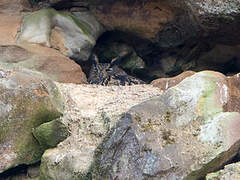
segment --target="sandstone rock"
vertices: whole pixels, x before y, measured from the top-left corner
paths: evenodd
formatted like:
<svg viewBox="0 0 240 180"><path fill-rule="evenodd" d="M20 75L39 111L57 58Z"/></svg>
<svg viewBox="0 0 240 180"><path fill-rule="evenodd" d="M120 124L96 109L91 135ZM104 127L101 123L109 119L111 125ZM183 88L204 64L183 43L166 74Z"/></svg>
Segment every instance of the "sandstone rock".
<svg viewBox="0 0 240 180"><path fill-rule="evenodd" d="M221 170L217 172L208 174L206 177L206 180L239 180L240 178L240 163L238 162L239 163L230 164L225 166L224 169Z"/></svg>
<svg viewBox="0 0 240 180"><path fill-rule="evenodd" d="M95 43L99 35L103 32L103 28L97 22L90 14L82 13L76 13L76 15L66 14L60 13L52 9L42 9L31 14L24 16L23 23L17 41L19 43L34 43L43 45L49 47L54 47L58 49L65 55L69 57L73 58L77 60L87 60Z"/></svg>
<svg viewBox="0 0 240 180"><path fill-rule="evenodd" d="M16 14L14 15L18 14L18 15L23 11L32 7L30 5L28 1L29 0L13 0L10 2L7 0L1 0L0 5L0 13L7 14Z"/></svg>
<svg viewBox="0 0 240 180"><path fill-rule="evenodd" d="M240 11L238 7L240 6L240 1L238 0L226 0L228 1L222 0L187 0L187 4L186 4L192 12L198 24L203 28L205 32L209 33L209 34L214 41L231 44L238 43L240 42L240 39L238 35L238 30L240 25L239 22L239 15Z"/></svg>
<svg viewBox="0 0 240 180"><path fill-rule="evenodd" d="M96 152L96 168L92 175L97 179L111 178L128 179L196 179L205 177L207 173L219 168L225 163L237 154L240 145L239 141L240 135L238 129L240 122L240 114L237 112L224 112L224 107L229 101L229 90L227 84L227 78L223 75L219 73L208 71L204 71L195 74L185 79L177 85L167 90L164 94L157 98L145 102L134 107L118 121L117 125Z"/></svg>
<svg viewBox="0 0 240 180"><path fill-rule="evenodd" d="M129 108L154 96L161 94L158 88L153 87L149 85L137 85L121 87L122 86L107 86L85 85L63 84L58 84L60 89L65 98L65 112L63 117L65 124L68 124L71 131L71 136L57 146L56 148L47 150L42 157L41 162L41 180L49 180L53 179L62 180L77 180L87 176L91 180L91 173L88 173L94 165L94 155L97 147L115 124L123 112L127 112Z"/></svg>
<svg viewBox="0 0 240 180"><path fill-rule="evenodd" d="M240 106L239 98L240 92L239 85L240 87L240 75L239 73L233 76L229 76L227 79L229 90L228 95L229 93L229 98L228 102L224 108L225 111L236 112L240 112L239 110Z"/></svg>
<svg viewBox="0 0 240 180"><path fill-rule="evenodd" d="M15 38L17 34L17 31L21 24L21 20L22 16L21 15L15 16L16 15L2 14L0 12L0 44L2 45L15 44Z"/></svg>
<svg viewBox="0 0 240 180"><path fill-rule="evenodd" d="M0 63L3 67L8 68L13 68L22 67L37 71L38 71L44 74L48 77L55 81L67 83L76 83L80 84L83 83L87 83L86 76L82 71L80 66L70 59L60 54L56 51L51 49L37 46L30 47L30 46L24 48L16 45L12 45L10 46L0 46ZM33 48L39 52L32 51Z"/></svg>
<svg viewBox="0 0 240 180"><path fill-rule="evenodd" d="M194 75L192 74L196 74L192 71L186 71L182 73L177 76L170 78L160 78L155 80L151 82L152 85L159 88L164 91L165 91L170 88L177 85L178 84L183 80L188 77Z"/></svg>
<svg viewBox="0 0 240 180"><path fill-rule="evenodd" d="M32 129L44 123L57 118L62 114L63 108L60 94L57 88L53 82L45 78L39 73L23 69L22 70L8 71L1 69L0 89L1 93L0 102L0 140L0 157L1 161L0 168L0 172L16 166L20 164L31 164L40 160L41 156L45 149L42 149L32 134Z"/></svg>
<svg viewBox="0 0 240 180"><path fill-rule="evenodd" d="M100 22L110 30L118 30L128 32L144 39L148 39L154 42L158 42L160 46L165 47L169 47L178 45L184 42L185 40L195 36L199 30L199 28L192 17L187 12L186 6L184 5L183 1L144 1L127 1L101 1L97 3L92 2L90 3L91 10L95 15Z"/></svg>

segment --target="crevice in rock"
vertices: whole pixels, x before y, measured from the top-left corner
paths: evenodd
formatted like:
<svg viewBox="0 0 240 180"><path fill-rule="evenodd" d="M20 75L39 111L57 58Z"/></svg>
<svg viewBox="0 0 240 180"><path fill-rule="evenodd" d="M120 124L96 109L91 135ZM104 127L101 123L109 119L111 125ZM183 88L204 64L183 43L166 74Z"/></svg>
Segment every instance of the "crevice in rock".
<svg viewBox="0 0 240 180"><path fill-rule="evenodd" d="M38 172L33 175L32 173L27 170L32 167L35 168L37 167L39 170L40 162L37 162L37 163L30 165L22 164L15 167L11 168L6 171L5 171L2 173L0 173L0 180L10 180L14 177L25 177L25 178L29 177L33 177L34 176L39 175Z"/></svg>
<svg viewBox="0 0 240 180"><path fill-rule="evenodd" d="M5 180L3 179L7 179L14 175L21 174L26 174L27 172L27 170L28 166L23 164L21 165L20 165L16 167L9 169L8 170L3 172L4 173L0 173L0 179Z"/></svg>

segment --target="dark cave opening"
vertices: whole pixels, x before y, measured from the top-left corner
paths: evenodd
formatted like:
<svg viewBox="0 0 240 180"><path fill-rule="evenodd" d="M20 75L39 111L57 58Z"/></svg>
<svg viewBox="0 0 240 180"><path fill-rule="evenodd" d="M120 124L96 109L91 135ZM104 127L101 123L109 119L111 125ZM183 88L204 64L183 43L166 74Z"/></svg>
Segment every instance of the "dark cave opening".
<svg viewBox="0 0 240 180"><path fill-rule="evenodd" d="M197 72L205 70L211 70L220 72L226 75L232 75L238 73L240 70L240 45L230 45L220 44L213 42L208 39L191 39L182 44L177 46L178 47L164 48L160 47L157 43L150 42L149 40L142 39L130 33L119 31L107 31L98 39L93 51L98 57L100 63L111 63L112 59L122 55L126 55L118 65L121 68L127 73L148 83L155 79L160 78L174 77L185 71L193 71ZM84 71L88 77L92 62L88 60L89 61L80 63Z"/></svg>
<svg viewBox="0 0 240 180"><path fill-rule="evenodd" d="M37 162L37 163L30 165L22 164L15 167L11 168L7 170L2 173L0 173L0 180L8 180L15 179L14 177L25 179L31 178L39 176L40 164L40 162ZM35 170L30 171L27 169L31 168Z"/></svg>

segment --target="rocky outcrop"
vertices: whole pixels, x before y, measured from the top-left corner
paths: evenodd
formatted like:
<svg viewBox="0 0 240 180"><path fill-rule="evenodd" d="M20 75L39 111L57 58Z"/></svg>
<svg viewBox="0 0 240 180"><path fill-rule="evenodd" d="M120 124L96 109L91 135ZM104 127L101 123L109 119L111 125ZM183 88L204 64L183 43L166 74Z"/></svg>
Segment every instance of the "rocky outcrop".
<svg viewBox="0 0 240 180"><path fill-rule="evenodd" d="M94 129L95 125L89 125L90 121L84 123L82 127L87 127L89 133L85 134L79 141L74 143L71 137L65 141L57 148L46 151L42 157L41 174L41 179L59 179L66 180L84 178L102 179L106 178L133 179L142 179L146 178L161 179L197 179L205 177L207 173L212 172L220 167L237 155L240 145L239 141L240 137L238 130L240 122L240 113L233 107L237 107L235 99L237 93L237 79L238 75L231 77L226 77L220 73L209 71L202 71L185 78L175 86L168 89L160 96L144 102L131 108L128 112L123 114L121 119L115 124L112 118L105 115L101 116L102 122L106 124L101 126L101 120L97 123L99 127ZM99 141L92 142L90 133L101 138L92 138ZM91 112L89 108L85 114L89 116ZM100 127L105 127L100 131L106 133L99 133ZM68 143L72 144L71 148L67 148ZM56 165L56 157L60 157ZM82 147L77 149L74 147Z"/></svg>
<svg viewBox="0 0 240 180"><path fill-rule="evenodd" d="M169 89L160 97L145 102L132 108L129 112L121 118L107 139L97 151L96 158L97 167L96 178L102 178L137 179L151 178L156 179L198 179L204 177L207 173L219 168L238 153L240 135L237 129L240 123L240 114L237 112L224 112L224 107L229 101L229 91L226 77L219 73L207 71L203 71L185 79L176 86Z"/></svg>
<svg viewBox="0 0 240 180"><path fill-rule="evenodd" d="M187 13L186 7L182 1L177 2L167 1L137 1L133 0L129 1L122 1L101 1L96 5L90 6L92 11L100 22L105 25L108 29L113 30L118 30L127 32L139 37L143 39L147 39L153 42L157 42L160 46L165 47L177 46L182 43L186 40L197 35L200 28L198 26L191 15Z"/></svg>
<svg viewBox="0 0 240 180"><path fill-rule="evenodd" d="M52 49L39 46L35 45L36 46L30 46L22 47L14 45L8 46L0 46L0 63L2 67L7 68L16 68L20 67L27 68L32 70L41 72L42 73L53 80L58 82L69 83L75 83L79 84L83 83L87 83L87 79L80 66L70 59L60 54L56 51Z"/></svg>
<svg viewBox="0 0 240 180"><path fill-rule="evenodd" d="M0 168L0 172L16 166L20 164L31 164L40 160L41 156L45 149L41 147L32 134L32 129L37 127L43 123L48 122L57 118L62 115L63 109L61 96L57 88L53 82L45 78L41 74L29 70L21 69L13 71L3 70L1 67L0 88L1 93L0 102L0 157L1 161Z"/></svg>
<svg viewBox="0 0 240 180"><path fill-rule="evenodd" d="M240 163L235 163L227 165L223 169L217 172L208 174L206 177L206 180L238 180L240 177Z"/></svg>
<svg viewBox="0 0 240 180"><path fill-rule="evenodd" d="M41 161L41 180L78 180L84 177L91 179L92 174L88 172L93 168L95 151L103 139L109 132L121 115L124 112L128 111L130 107L131 107L150 98L161 94L161 91L157 88L148 85L118 86L108 86L86 85L62 84L58 84L65 98L65 102L66 110L63 117L64 123L69 125L71 132L71 136L57 146L56 148L47 150L43 155Z"/></svg>
<svg viewBox="0 0 240 180"><path fill-rule="evenodd" d="M209 36L212 40L219 42L230 44L234 44L235 43L239 44L240 40L239 36L238 35L238 31L240 24L240 15L239 17L240 12L239 8L240 4L239 0L218 0L220 1L214 0L187 0L186 6L190 9L192 14L194 15L197 22Z"/></svg>
<svg viewBox="0 0 240 180"><path fill-rule="evenodd" d="M22 26L17 41L19 43L34 43L43 45L48 47L52 47L57 49L61 51L65 55L79 61L85 61L89 58L91 51L94 46L99 35L103 32L103 28L101 26L94 18L91 14L87 13L77 13L74 15L70 14L66 14L58 12L53 9L43 9L30 14L25 16L23 20Z"/></svg>

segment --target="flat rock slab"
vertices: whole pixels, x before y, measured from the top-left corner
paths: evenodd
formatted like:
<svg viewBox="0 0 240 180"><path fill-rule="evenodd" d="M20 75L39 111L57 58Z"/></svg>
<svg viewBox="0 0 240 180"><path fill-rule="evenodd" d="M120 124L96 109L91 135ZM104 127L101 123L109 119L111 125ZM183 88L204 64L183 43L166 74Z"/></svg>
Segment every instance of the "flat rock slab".
<svg viewBox="0 0 240 180"><path fill-rule="evenodd" d="M54 49L43 47L37 45L27 46L26 45L21 47L14 45L8 45L4 46L0 46L0 63L3 67L8 68L16 68L21 67L41 72L49 78L55 81L59 82L70 83L74 83L78 84L87 83L87 79L80 66L70 59L64 56Z"/></svg>

